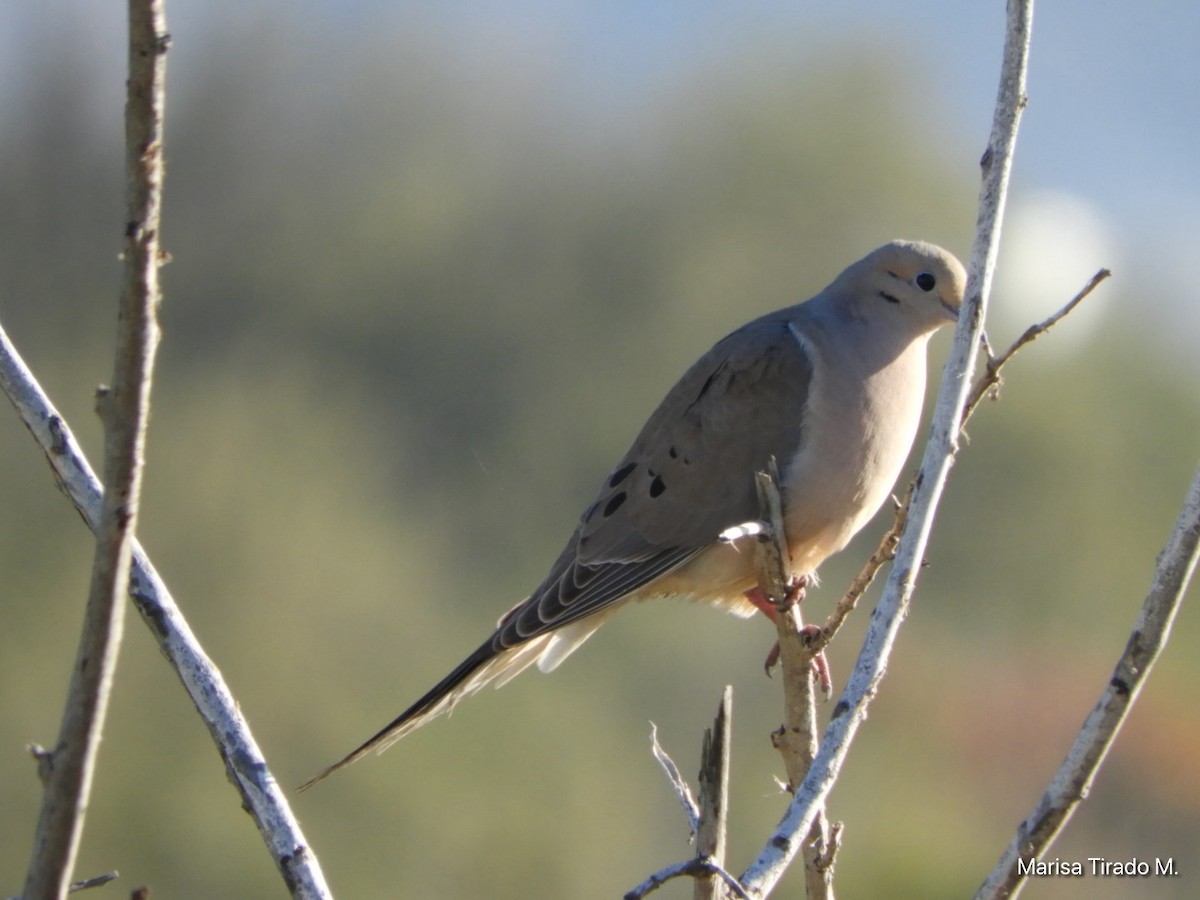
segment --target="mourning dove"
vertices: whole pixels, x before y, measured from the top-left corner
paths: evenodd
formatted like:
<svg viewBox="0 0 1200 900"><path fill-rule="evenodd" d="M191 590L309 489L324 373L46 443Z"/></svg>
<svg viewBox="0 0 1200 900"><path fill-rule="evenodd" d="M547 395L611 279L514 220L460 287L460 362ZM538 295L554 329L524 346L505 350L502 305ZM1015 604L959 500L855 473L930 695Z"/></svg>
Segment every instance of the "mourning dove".
<svg viewBox="0 0 1200 900"><path fill-rule="evenodd" d="M651 415L626 454L606 478L546 577L531 595L504 615L492 635L439 683L366 742L306 784L306 788L372 750L382 750L491 682L499 687L536 662L542 671L552 671L628 601L677 596L712 603L744 616L753 613L753 554L720 537L729 529L760 517L754 477L775 456L779 465L784 518L792 572L811 575L826 558L844 547L889 496L917 433L924 398L927 342L936 329L957 319L966 278L962 264L946 250L928 243L893 241L852 264L814 298L755 319L723 339L691 366Z"/></svg>

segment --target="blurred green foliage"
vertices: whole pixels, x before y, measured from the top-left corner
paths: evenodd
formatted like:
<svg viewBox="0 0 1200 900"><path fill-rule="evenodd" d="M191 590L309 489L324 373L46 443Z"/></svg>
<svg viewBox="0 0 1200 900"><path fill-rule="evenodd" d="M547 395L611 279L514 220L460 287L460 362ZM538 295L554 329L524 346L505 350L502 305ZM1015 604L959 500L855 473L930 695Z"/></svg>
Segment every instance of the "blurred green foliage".
<svg viewBox="0 0 1200 900"><path fill-rule="evenodd" d="M556 104L546 85L488 77L482 66L397 34L335 52L323 70L277 35L251 30L193 80L171 84L165 240L170 252L141 536L203 643L226 675L280 780L294 786L383 724L473 647L496 617L540 578L594 487L665 389L697 353L745 319L811 294L859 254L896 235L937 240L966 256L973 222L978 136L958 133L916 65L879 45L790 62L767 57L739 76L702 70L639 107L594 116ZM1110 672L1196 463L1200 384L1140 329L1136 297L1119 276L1102 289L1123 298L1089 344L1064 356L1049 336L1012 365L1002 404L984 406L955 468L919 595L880 698L832 798L831 814L848 824L837 878L842 897L958 898L974 889L1035 799ZM778 722L778 686L760 675L771 629L698 608L664 604L627 611L551 678L528 675L294 801L334 889L343 897L609 897L689 853L683 821L647 749L648 719L687 772L725 683L735 684L732 868L747 862L783 809L767 734ZM86 109L82 73L47 63L0 142L0 317L87 447L99 445L90 392L108 375L121 227L120 111ZM286 894L186 697L139 623L130 622L78 874L120 869L123 889L146 883L160 897L272 897ZM0 425L0 810L0 895L19 890L41 793L23 745L54 740L90 562L90 540L14 416ZM1087 802L1054 852L1064 858L1171 856L1194 868L1200 813L1197 617L1186 607L1168 652ZM1184 897L1187 881L1034 883L1026 897ZM878 525L826 569L811 603L820 616L878 536ZM849 671L866 617L860 614L831 654L836 678Z"/></svg>

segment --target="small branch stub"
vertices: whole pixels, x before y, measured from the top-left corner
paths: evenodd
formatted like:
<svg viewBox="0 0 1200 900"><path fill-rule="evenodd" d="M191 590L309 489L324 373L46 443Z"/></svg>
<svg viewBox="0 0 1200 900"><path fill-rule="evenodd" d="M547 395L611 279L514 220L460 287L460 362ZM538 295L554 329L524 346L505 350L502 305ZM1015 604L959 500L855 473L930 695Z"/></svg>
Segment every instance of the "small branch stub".
<svg viewBox="0 0 1200 900"><path fill-rule="evenodd" d="M732 686L726 686L723 692L720 706L713 725L704 735L699 776L699 827L697 833L697 858L724 868L726 851L731 729ZM715 872L707 876L697 877L694 892L695 900L719 900L724 894L722 877Z"/></svg>
<svg viewBox="0 0 1200 900"><path fill-rule="evenodd" d="M713 727L705 732L701 755L700 800L698 804L674 762L658 742L656 728L651 726L652 753L663 769L684 812L697 845L697 853L692 859L669 866L655 873L624 896L629 900L646 896L674 878L688 876L695 878L694 896L703 900L721 900L730 896L744 898L748 896L734 877L724 867L727 825L729 763L732 687L726 686Z"/></svg>

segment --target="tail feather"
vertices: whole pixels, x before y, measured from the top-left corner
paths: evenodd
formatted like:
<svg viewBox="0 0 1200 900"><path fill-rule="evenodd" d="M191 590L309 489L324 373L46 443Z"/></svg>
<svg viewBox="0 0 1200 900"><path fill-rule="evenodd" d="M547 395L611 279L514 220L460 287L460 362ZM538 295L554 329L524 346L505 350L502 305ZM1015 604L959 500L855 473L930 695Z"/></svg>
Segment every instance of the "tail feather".
<svg viewBox="0 0 1200 900"><path fill-rule="evenodd" d="M539 634L505 649L496 649L496 634L487 640L436 685L391 722L357 748L300 786L300 792L306 791L333 773L372 752L382 752L403 737L441 715L449 714L460 700L477 692L491 682L499 688L535 663L544 672L550 672L591 636L617 608L612 607L579 621Z"/></svg>
<svg viewBox="0 0 1200 900"><path fill-rule="evenodd" d="M499 672L488 673L501 660L512 655L512 651L497 652L489 639L425 694L392 721L355 749L300 786L299 791L304 792L340 769L360 759L372 751L381 752L396 741L439 715L448 714L460 699L476 691ZM523 650L524 646L515 649Z"/></svg>
<svg viewBox="0 0 1200 900"><path fill-rule="evenodd" d="M479 647L436 685L391 722L354 750L300 786L300 792L306 791L333 773L372 752L381 752L403 737L441 715L449 714L460 700L475 693L493 681L498 688L539 660L552 643L553 632L539 635L514 647L497 651L491 638ZM589 635L594 628L588 628Z"/></svg>

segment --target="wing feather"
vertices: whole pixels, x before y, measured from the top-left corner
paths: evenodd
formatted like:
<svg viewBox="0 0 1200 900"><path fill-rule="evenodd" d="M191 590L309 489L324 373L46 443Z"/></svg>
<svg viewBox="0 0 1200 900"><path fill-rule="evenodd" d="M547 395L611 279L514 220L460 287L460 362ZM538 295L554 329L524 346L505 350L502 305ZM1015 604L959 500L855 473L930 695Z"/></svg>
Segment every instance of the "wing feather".
<svg viewBox="0 0 1200 900"><path fill-rule="evenodd" d="M803 441L803 413L812 381L813 363L788 326L795 310L787 310L750 323L718 343L689 369L661 403L603 485L543 583L499 627L492 640L497 652L598 612L692 560L713 543L724 529L758 517L753 477L773 455L784 467Z"/></svg>

